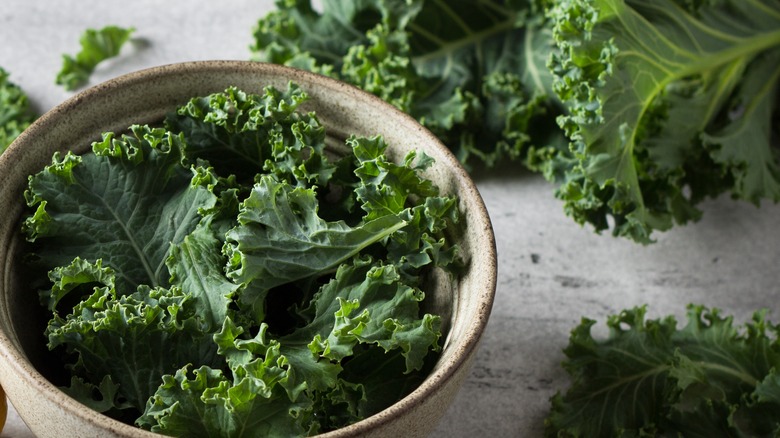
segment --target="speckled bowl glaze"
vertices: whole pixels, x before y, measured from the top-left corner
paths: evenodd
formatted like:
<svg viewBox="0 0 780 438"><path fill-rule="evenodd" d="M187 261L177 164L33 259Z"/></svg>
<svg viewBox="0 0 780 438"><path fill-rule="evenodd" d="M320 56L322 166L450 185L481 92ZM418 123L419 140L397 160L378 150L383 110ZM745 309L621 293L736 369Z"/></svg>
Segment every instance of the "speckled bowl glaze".
<svg viewBox="0 0 780 438"><path fill-rule="evenodd" d="M193 97L221 91L232 85L247 91L258 92L267 84L284 89L291 80L300 85L310 96L306 109L315 111L332 138L341 139L350 134L384 136L389 145L388 155L398 160L411 150L424 151L437 161L427 174L444 192L458 195L463 214L458 228L453 234L468 262L464 274L456 279L443 275L433 279L426 293L433 309L444 316L446 333L442 355L431 375L411 394L379 413L348 427L321 435L328 437L354 437L358 436L399 437L426 436L432 432L466 377L491 310L496 286L496 250L490 219L475 185L456 159L433 135L411 118L375 97L349 85L310 73L269 64L237 61L205 61L162 66L133 73L111 80L80 93L45 114L18 138L0 158L0 296L0 383L22 418L38 437L130 437L159 436L98 414L68 397L46 379L35 366L45 359L45 340L33 315L40 314L37 294L25 287L21 279L20 222L24 208L23 193L29 176L50 163L53 152L69 150L83 152L106 131L122 131L134 123L154 123L160 121L165 113Z"/></svg>

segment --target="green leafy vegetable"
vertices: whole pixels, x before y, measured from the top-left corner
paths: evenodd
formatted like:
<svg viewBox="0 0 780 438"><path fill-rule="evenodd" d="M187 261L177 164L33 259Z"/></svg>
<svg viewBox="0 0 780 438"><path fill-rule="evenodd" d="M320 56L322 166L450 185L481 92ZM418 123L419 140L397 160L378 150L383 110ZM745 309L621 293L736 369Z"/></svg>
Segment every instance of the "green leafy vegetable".
<svg viewBox="0 0 780 438"><path fill-rule="evenodd" d="M456 198L443 196L420 173L433 164L429 156L411 153L398 165L385 157L386 144L381 137L346 139L347 154L335 160L325 152L326 132L314 114L297 111L307 95L292 83L286 92L268 88L259 96L233 88L210 96L195 98L165 119L162 127L132 125L125 134L106 133L85 155L55 155L51 165L31 177L25 194L31 213L22 225L30 243L31 266L48 274L49 283L39 293L51 316L46 332L50 348L62 357L73 377L65 391L88 406L153 431L176 436L303 436L342 427L379 411L409 392L422 380L436 359L441 333L441 317L421 312L423 277L435 267L453 272L458 266L457 248L445 239L444 230L459 219Z"/></svg>
<svg viewBox="0 0 780 438"><path fill-rule="evenodd" d="M139 287L137 293L119 297L113 284L109 283L102 287L94 286L94 293L72 308L72 312L63 319L56 314L47 327L50 349L65 345L70 353L76 353L79 357L71 372L96 385L107 378L117 385L116 395L102 394L103 401L114 399L116 408L130 408L142 406L156 391L162 375L174 373L182 364L193 363L219 365L211 335L197 317L196 302L176 287L170 289ZM88 396L87 404L93 403Z"/></svg>
<svg viewBox="0 0 780 438"><path fill-rule="evenodd" d="M194 371L191 379L186 368L179 371L174 376L166 375L152 405L147 409L147 414L139 420L139 424L159 433L175 436L305 436L311 433L304 425L310 418L305 412L311 405L304 402L292 403L281 385L283 378L278 377L284 374L283 368L273 362L276 358L266 351L264 355L270 363L259 359L233 369L234 379L230 380L220 371L204 367Z"/></svg>
<svg viewBox="0 0 780 438"><path fill-rule="evenodd" d="M232 280L247 287L241 299L248 303L263 302L262 297L272 288L325 272L332 272L342 263L351 258L365 248L383 239L406 225L405 221L397 215L386 215L353 228L342 222L326 222L317 216L317 202L313 189L292 188L289 184L276 182L273 176L263 175L243 204L243 208L238 217L239 225L226 234L226 254L228 258L227 276ZM255 317L259 320L264 320L264 313L261 309Z"/></svg>
<svg viewBox="0 0 780 438"><path fill-rule="evenodd" d="M465 163L481 162L493 164L503 157L521 157L529 147L563 143L562 133L554 126L554 114L559 113L551 92L552 75L546 66L546 58L553 46L550 30L544 27L543 11L531 0L509 1L372 0L353 2L326 0L322 2L321 12L315 11L308 0L280 1L276 10L260 20L255 30L253 49L256 59L303 68L329 75L358 86L380 97L412 115L437 135Z"/></svg>
<svg viewBox="0 0 780 438"><path fill-rule="evenodd" d="M134 31L134 28L124 28L116 26L107 26L101 29L87 29L82 35L80 39L81 50L74 56L63 54L63 64L56 78L56 83L63 86L67 90L72 91L85 84L98 64L107 59L117 56Z"/></svg>
<svg viewBox="0 0 780 438"><path fill-rule="evenodd" d="M780 4L773 0L682 1L678 0L551 0L548 12L559 53L553 57L551 67L556 76L555 90L567 106L568 114L561 118L561 124L572 141L571 150L564 149L542 166L562 184L557 195L566 202L566 211L580 223L592 223L598 231L612 227L612 233L646 243L651 241L651 232L700 218L696 204L707 197L729 192L732 196L758 204L762 199L780 201L780 165L776 132L780 86Z"/></svg>
<svg viewBox="0 0 780 438"><path fill-rule="evenodd" d="M308 0L278 1L277 9L258 21L253 48L255 59L305 68L352 83L403 109L433 131L468 166L477 161L491 166L503 157L517 158L558 185L556 196L565 202L565 212L580 223L643 243L653 242L652 232L699 219L701 200L725 193L758 204L763 200L780 201L780 164L777 129L780 73L780 8L774 0L507 0L503 1L369 0L356 2L324 1L316 11Z"/></svg>
<svg viewBox="0 0 780 438"><path fill-rule="evenodd" d="M755 312L752 321L741 328L734 327L732 317L722 317L719 311L689 305L686 326L677 330L674 317L646 321L646 309L642 307L624 311L608 318L609 336L603 340L595 340L589 332L596 321L583 319L582 324L573 330L564 365L572 379L571 387L563 394L557 394L552 400L552 411L546 422L546 435L564 437L620 436L775 436L780 430L780 379L777 374L780 364L779 326L767 322L765 311Z"/></svg>
<svg viewBox="0 0 780 438"><path fill-rule="evenodd" d="M35 118L29 106L27 95L16 85L9 81L9 73L0 67L0 155L14 139L32 123Z"/></svg>

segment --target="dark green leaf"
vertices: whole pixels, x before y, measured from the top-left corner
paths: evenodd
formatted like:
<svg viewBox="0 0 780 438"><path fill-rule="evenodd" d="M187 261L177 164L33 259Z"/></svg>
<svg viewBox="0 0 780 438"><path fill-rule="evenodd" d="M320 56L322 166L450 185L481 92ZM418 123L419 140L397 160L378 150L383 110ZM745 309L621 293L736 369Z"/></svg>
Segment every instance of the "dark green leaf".
<svg viewBox="0 0 780 438"><path fill-rule="evenodd" d="M108 375L118 387L118 394L139 412L143 411L147 400L156 390L162 375L171 373L187 363L217 365L216 349L202 323L196 317L196 303L181 293L180 289L152 289L142 286L132 295L117 296L111 276L102 281L88 276L81 276L86 285L94 285L93 293L75 306L72 312L63 318L55 314L47 329L50 348L65 346L68 352L77 354L79 358L73 370L95 385L101 384ZM63 284L55 284L55 288L63 288Z"/></svg>
<svg viewBox="0 0 780 438"><path fill-rule="evenodd" d="M135 28L123 28L116 26L107 26L101 29L87 29L80 38L81 49L75 56L63 55L63 64L56 78L56 83L63 86L67 90L72 91L85 84L94 70L100 62L118 55L122 47L129 39Z"/></svg>
<svg viewBox="0 0 780 438"><path fill-rule="evenodd" d="M309 0L290 2L277 1L277 9L260 20L255 30L253 49L258 60L290 65L329 75L361 87L414 116L437 135L463 162L495 164L502 157L524 157L527 148L563 142L561 133L550 121L559 111L551 98L552 73L546 68L546 57L553 45L551 32L545 28L541 10L536 1L509 1L365 0L350 2L331 0L322 2L321 12L314 11ZM543 124L553 129L534 129Z"/></svg>
<svg viewBox="0 0 780 438"><path fill-rule="evenodd" d="M30 125L35 118L29 106L27 95L22 91L20 87L9 81L9 73L0 67L0 155L5 149L23 131Z"/></svg>
<svg viewBox="0 0 780 438"><path fill-rule="evenodd" d="M612 227L612 233L649 244L652 232L700 218L700 213L694 206L704 198L730 191L733 196L757 202L761 199L780 200L780 162L772 144L770 123L777 106L780 77L780 6L773 0L726 1L690 3L671 0L570 0L551 3L548 14L554 27L554 36L559 50L550 63L556 77L554 88L570 112L559 120L572 141L572 150L560 149L552 160L564 169L558 196L566 202L566 211L580 223L592 223L598 231Z"/></svg>
<svg viewBox="0 0 780 438"><path fill-rule="evenodd" d="M200 220L199 209L212 207L217 199L206 187L190 184L193 173L180 165L182 149L181 138L161 130L142 126L133 126L130 134L117 138L108 133L102 142L94 144L94 153L78 156L69 153L61 159L55 157L52 165L31 178L26 195L29 205L38 211L24 223L29 239L39 244L36 252L44 269L67 265L76 257L92 260L100 259L116 272L118 292L122 294L134 292L138 285L165 286L170 278L165 264L171 244L179 244Z"/></svg>
<svg viewBox="0 0 780 438"><path fill-rule="evenodd" d="M780 405L775 397L776 369L780 369L780 345L776 342L780 328L767 322L764 312L757 312L752 322L739 329L733 326L731 317L722 318L717 310L708 310L700 306L689 306L686 327L677 330L674 318L645 320L645 307L628 310L608 319L610 334L605 340L595 340L589 332L595 321L585 319L572 333L564 364L572 379L571 387L563 394L559 393L552 400L552 411L546 422L546 436L773 436L780 428L780 419L777 415Z"/></svg>
<svg viewBox="0 0 780 438"><path fill-rule="evenodd" d="M173 436L206 437L220 436L235 437L280 437L303 436L308 433L304 425L307 418L306 412L310 404L305 401L292 403L281 386L275 382L284 378L285 372L274 363L275 358L271 355L264 361L259 359L233 369L233 381L229 380L221 371L202 366L190 372L189 367L182 368L173 376L163 376L163 383L150 401L146 412L136 423L155 432Z"/></svg>

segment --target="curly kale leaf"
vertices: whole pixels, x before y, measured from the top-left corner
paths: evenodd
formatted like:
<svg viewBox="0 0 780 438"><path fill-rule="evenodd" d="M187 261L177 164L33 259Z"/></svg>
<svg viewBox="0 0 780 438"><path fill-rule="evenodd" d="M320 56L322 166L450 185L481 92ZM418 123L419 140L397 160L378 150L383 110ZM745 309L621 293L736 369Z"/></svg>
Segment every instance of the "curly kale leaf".
<svg viewBox="0 0 780 438"><path fill-rule="evenodd" d="M422 291L404 284L394 265L378 265L368 258L342 265L333 280L321 288L311 301L309 310L312 315L308 324L281 338L283 354L287 355L294 367L299 367L299 378L313 388L325 388L333 382L320 379L325 375L334 380L339 370L327 368L354 354L353 349L359 344L376 344L387 352L400 348L406 360L406 373L421 369L425 357L430 349L437 349L440 323L438 316L429 315L419 316L419 302L425 297Z"/></svg>
<svg viewBox="0 0 780 438"><path fill-rule="evenodd" d="M182 134L188 146L187 155L194 162L199 159L207 161L220 176L235 175L239 182L245 182L261 172L272 173L278 178L297 186L310 187L314 185L326 186L336 167L325 158L325 130L314 115L300 112L297 107L309 97L296 85L291 83L285 92L267 86L261 94L246 93L233 87L229 88L223 93L217 93L204 97L195 98L167 118L165 124L168 130Z"/></svg>
<svg viewBox="0 0 780 438"><path fill-rule="evenodd" d="M226 272L228 277L245 288L238 300L252 308L254 316L259 322L265 318L264 298L269 289L289 283L334 272L338 266L369 246L385 238L407 224L400 215L386 215L353 227L342 221L334 222L325 221L317 215L318 206L314 189L294 188L290 184L277 182L271 175L263 175L243 203L238 217L239 225L227 233L225 247L228 263Z"/></svg>
<svg viewBox="0 0 780 438"><path fill-rule="evenodd" d="M485 163L491 166L503 157L522 158L530 148L564 144L562 132L552 122L559 110L552 98L552 74L546 66L546 57L554 45L537 2L529 0L513 1L370 0L354 2L324 1L320 12L313 10L310 1L277 1L277 9L261 19L255 29L253 49L258 60L299 67L335 77L363 88L413 116L430 129L465 163Z"/></svg>
<svg viewBox="0 0 780 438"><path fill-rule="evenodd" d="M199 305L196 312L208 327L214 330L221 326L228 314L228 310L239 287L225 276L224 267L226 263L226 258L222 251L225 237L213 228L214 216L209 216L196 226L194 230L179 243L171 246L169 256L165 262L170 274L170 283L182 289L199 301Z"/></svg>
<svg viewBox="0 0 780 438"><path fill-rule="evenodd" d="M113 382L110 376L104 377L100 384L96 385L86 381L80 377L72 376L70 386L59 388L69 396L77 400L81 403L98 412L105 413L115 409L124 409L132 406L129 403L123 400L119 391L119 386ZM95 397L99 395L99 399Z"/></svg>
<svg viewBox="0 0 780 438"><path fill-rule="evenodd" d="M56 77L56 83L63 86L66 90L71 91L76 89L88 82L90 76L99 63L107 59L118 56L123 46L130 38L135 29L115 26L107 26L101 29L87 29L80 38L81 50L74 56L64 54L62 66Z"/></svg>
<svg viewBox="0 0 780 438"><path fill-rule="evenodd" d="M112 269L102 267L101 261L91 264L77 257L72 264L52 271L53 290L86 291L91 289L91 293L66 312L66 317L61 317L57 311L48 325L46 332L51 350L61 345L78 358L72 369L74 376L83 376L87 382L99 382L103 408L134 408L138 413L143 412L147 400L157 389L162 375L172 373L187 363L218 364L215 347L206 326L196 318L197 303L178 289L150 288L142 284L135 293L120 296L116 290L116 276ZM83 392L85 381L74 381L70 393L81 393L87 405L95 405L96 401ZM110 377L112 384L105 382Z"/></svg>
<svg viewBox="0 0 780 438"><path fill-rule="evenodd" d="M23 223L29 239L36 243L36 254L39 264L47 271L55 267L68 265L76 257L92 260L101 259L116 272L119 294L133 293L139 284L167 287L170 277L165 264L171 244L178 244L190 233L201 218L198 210L214 206L217 197L205 186L190 183L196 178L191 170L181 166L183 146L181 137L169 133L162 129L145 126L132 126L129 134L116 137L112 132L105 135L103 141L93 144L93 153L80 156L69 153L63 157L55 156L52 164L31 178L25 196L29 206L37 210Z"/></svg>
<svg viewBox="0 0 780 438"><path fill-rule="evenodd" d="M433 164L433 160L425 154L418 155L414 150L405 157L403 164L397 164L387 159L385 152L388 147L381 137L367 138L353 138L347 139L347 144L351 146L358 164L354 172L361 182L355 191L367 220L390 214L402 215L408 224L391 235L388 244L388 258L394 262L410 284L417 284L412 278L419 269L432 263L437 266L446 267L456 263L456 249L446 245L441 233L448 225L458 221L458 211L455 197L439 197L439 189L419 174ZM426 200L406 210L412 198Z"/></svg>
<svg viewBox="0 0 780 438"><path fill-rule="evenodd" d="M30 108L27 96L19 86L9 81L9 74L4 69L0 68L0 155L12 141L34 121L35 117Z"/></svg>
<svg viewBox="0 0 780 438"><path fill-rule="evenodd" d="M557 77L554 88L569 112L559 120L572 142L571 150L561 149L545 165L561 184L556 195L566 202L566 211L578 222L592 224L598 232L612 227L612 233L646 243L651 241L652 230L663 230L701 217L696 205L702 199L729 191L732 196L758 204L763 199L780 201L780 161L771 128L776 122L780 88L780 4L771 0L735 0L692 2L669 0L567 0L550 2L549 14L559 52L552 58L551 67Z"/></svg>
<svg viewBox="0 0 780 438"><path fill-rule="evenodd" d="M279 356L277 343L275 347L265 348L262 355L246 363L232 364L230 375L226 375L221 370L203 366L191 371L189 366L185 366L173 375L163 376L163 383L148 404L146 412L135 422L140 426L157 433L173 436L188 436L273 437L307 436L311 430L309 413L311 402L302 397L300 401L291 401L282 384L288 377L283 357Z"/></svg>
<svg viewBox="0 0 780 438"><path fill-rule="evenodd" d="M741 328L734 327L732 317L724 317L715 309L709 310L701 306L688 306L687 325L678 331L674 317L646 321L644 307L631 309L608 318L609 336L603 340L595 340L589 332L596 321L585 319L572 333L564 365L572 379L571 387L563 394L559 393L552 400L552 411L546 422L546 436L774 436L780 428L779 408L780 380L776 374L780 366L780 346L777 341L780 327L767 322L765 311L755 313L752 321Z"/></svg>
<svg viewBox="0 0 780 438"><path fill-rule="evenodd" d="M296 436L337 429L377 412L411 391L428 373L436 359L441 335L441 317L421 312L423 277L433 269L458 267L457 247L446 240L446 228L458 220L457 199L443 195L422 173L433 163L430 157L410 152L402 163L393 163L384 155L388 145L380 138L348 138L344 156L333 163L325 152L325 132L315 115L296 111L307 95L292 84L285 93L268 87L261 97L234 89L193 100L165 120L166 129L132 125L124 135L108 133L84 155L55 156L51 165L30 178L26 198L32 214L22 224L30 243L30 260L49 273L50 286L39 293L51 315L46 336L73 376L65 392L94 409L154 431L173 435Z"/></svg>
<svg viewBox="0 0 780 438"><path fill-rule="evenodd" d="M404 285L393 266L376 266L369 257L341 266L334 279L320 289L311 302L313 316L307 324L275 340L264 322L254 337L246 337L246 330L227 318L220 332L213 336L221 356L225 357L230 370L229 377L216 369L201 366L190 379L188 367L178 370L175 376L166 376L137 424L156 432L175 435L193 430L193 420L204 434L227 434L231 436L297 436L344 426L374 413L411 390L421 377L413 371L422 369L429 351L438 349L440 318L427 314L419 317L419 302L423 297L422 292ZM386 387L388 381L393 382L393 387ZM349 371L343 373L343 362Z"/></svg>

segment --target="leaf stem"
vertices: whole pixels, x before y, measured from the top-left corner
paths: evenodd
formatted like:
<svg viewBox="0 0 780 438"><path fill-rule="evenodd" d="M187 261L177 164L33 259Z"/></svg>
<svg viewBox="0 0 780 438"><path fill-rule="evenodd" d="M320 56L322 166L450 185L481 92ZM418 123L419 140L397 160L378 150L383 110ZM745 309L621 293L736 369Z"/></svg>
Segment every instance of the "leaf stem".
<svg viewBox="0 0 780 438"><path fill-rule="evenodd" d="M701 361L696 363L703 368L737 378L738 380L751 386L752 387L756 386L759 382L756 378L745 372L721 364Z"/></svg>
<svg viewBox="0 0 780 438"><path fill-rule="evenodd" d="M416 65L424 64L430 61L446 57L452 56L452 53L470 45L480 44L483 40L507 31L515 27L514 15L504 21L496 24L481 31L472 33L463 38L450 42L446 42L437 37L435 37L440 47L436 50L417 56L412 56L412 62ZM425 36L430 33L413 23L409 25L410 29Z"/></svg>

